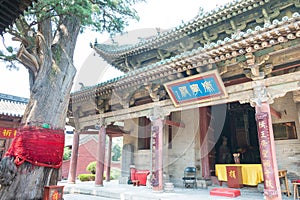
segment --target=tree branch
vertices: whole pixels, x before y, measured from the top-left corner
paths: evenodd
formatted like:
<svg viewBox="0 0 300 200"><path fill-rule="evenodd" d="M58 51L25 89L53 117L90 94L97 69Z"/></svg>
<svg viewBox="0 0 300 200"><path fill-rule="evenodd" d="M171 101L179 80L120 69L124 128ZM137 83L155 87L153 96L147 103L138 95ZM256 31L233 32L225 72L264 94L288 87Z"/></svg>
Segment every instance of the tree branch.
<svg viewBox="0 0 300 200"><path fill-rule="evenodd" d="M39 65L36 58L27 51L25 47L21 44L20 48L17 54L17 59L23 64L36 75L39 67Z"/></svg>

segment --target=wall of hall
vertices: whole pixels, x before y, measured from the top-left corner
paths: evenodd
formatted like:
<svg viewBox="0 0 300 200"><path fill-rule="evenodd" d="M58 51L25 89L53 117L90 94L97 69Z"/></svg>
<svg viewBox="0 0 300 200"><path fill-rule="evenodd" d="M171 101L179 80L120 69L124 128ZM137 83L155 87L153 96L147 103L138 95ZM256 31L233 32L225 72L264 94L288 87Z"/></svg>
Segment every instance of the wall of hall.
<svg viewBox="0 0 300 200"><path fill-rule="evenodd" d="M142 170L149 170L150 168L150 150L138 150L138 131L139 127L138 120L137 118L133 119L127 120L125 122L125 130L129 130L130 132L130 134L129 135L125 135L123 139L123 145L128 144L129 144L133 145L134 149L133 156L133 163L137 169Z"/></svg>
<svg viewBox="0 0 300 200"><path fill-rule="evenodd" d="M174 113L172 117L172 121L180 121L185 124L185 128L172 127L172 148L168 148L168 163L164 163L166 168L168 168L168 173L170 180L175 186L179 187L183 187L183 183L182 178L184 174L184 169L190 166L194 167L195 165L198 169L198 175L200 167L199 145L200 141L199 136L199 113L198 109L193 109L189 110L186 110Z"/></svg>
<svg viewBox="0 0 300 200"><path fill-rule="evenodd" d="M172 121L177 122L181 122L185 124L184 128L172 126L171 128L172 130L172 146L169 145L169 126L165 125L163 131L164 129L163 142L163 163L164 179L173 182L177 186L182 187L183 185L182 179L185 167L191 166L195 166L200 170L200 162L201 164L199 153L200 155L199 134L199 113L198 109L193 109L172 113ZM123 144L130 144L134 146L133 163L138 170L143 170L147 169L150 170L151 164L150 150L138 150L138 119L131 119L125 121L125 130L129 130L130 134L124 136L123 140Z"/></svg>
<svg viewBox="0 0 300 200"><path fill-rule="evenodd" d="M272 116L272 124L286 122L295 122L297 134L297 139L275 140L276 150L276 155L278 167L280 169L287 169L288 174L288 178L291 179L300 178L300 162L299 164L300 156L300 127L299 123L300 109L300 103L296 104L293 100L293 95L290 91L286 96L279 98L275 99L273 104L269 105L282 114L280 119Z"/></svg>

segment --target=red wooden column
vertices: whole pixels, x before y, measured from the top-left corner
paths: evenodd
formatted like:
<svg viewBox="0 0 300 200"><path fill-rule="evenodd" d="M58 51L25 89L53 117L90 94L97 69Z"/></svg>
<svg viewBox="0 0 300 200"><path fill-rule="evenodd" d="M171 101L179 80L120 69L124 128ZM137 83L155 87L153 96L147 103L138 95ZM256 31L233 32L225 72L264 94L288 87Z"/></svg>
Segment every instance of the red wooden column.
<svg viewBox="0 0 300 200"><path fill-rule="evenodd" d="M106 181L109 182L110 180L111 163L111 159L112 143L112 136L109 136L108 149L107 157L106 172Z"/></svg>
<svg viewBox="0 0 300 200"><path fill-rule="evenodd" d="M154 156L155 156L154 171L153 175L154 175L152 183L153 187L153 190L160 191L164 190L163 189L163 122L164 120L160 117L154 117L152 120L152 131L153 141L155 141L152 148L155 148L153 157Z"/></svg>
<svg viewBox="0 0 300 200"><path fill-rule="evenodd" d="M256 111L256 115L258 134L260 149L261 160L263 169L264 183L264 194L266 200L281 200L282 198L280 185L278 173L278 169L276 157L274 137L273 132L271 115L270 108L269 104L267 102L263 102L259 105L255 105Z"/></svg>
<svg viewBox="0 0 300 200"><path fill-rule="evenodd" d="M98 137L99 135L98 142L97 154L96 165L96 170L95 185L98 186L103 186L103 177L104 171L105 153L106 133L106 129L105 126L101 125L100 127Z"/></svg>
<svg viewBox="0 0 300 200"><path fill-rule="evenodd" d="M77 165L78 156L79 142L79 131L75 130L73 135L73 139L72 150L70 164L68 178L68 183L72 183L75 184L76 177Z"/></svg>
<svg viewBox="0 0 300 200"><path fill-rule="evenodd" d="M199 124L200 133L200 137L201 163L202 177L206 178L204 179L210 178L210 170L209 159L208 140L208 135L207 137L208 131L209 122L208 115L208 108L206 107L200 107L199 110L200 119Z"/></svg>

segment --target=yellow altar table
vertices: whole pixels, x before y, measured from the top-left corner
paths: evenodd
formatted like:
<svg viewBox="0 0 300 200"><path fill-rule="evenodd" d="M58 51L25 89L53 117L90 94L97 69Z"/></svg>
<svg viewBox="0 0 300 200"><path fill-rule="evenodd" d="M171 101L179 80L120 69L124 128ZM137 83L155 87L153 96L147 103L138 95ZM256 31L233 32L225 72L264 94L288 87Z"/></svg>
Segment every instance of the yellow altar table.
<svg viewBox="0 0 300 200"><path fill-rule="evenodd" d="M262 182L263 182L263 176L262 165L260 164L216 164L215 167L216 172L216 176L217 176L219 181L227 181L226 166L241 166L242 172L242 183L245 185L255 186Z"/></svg>

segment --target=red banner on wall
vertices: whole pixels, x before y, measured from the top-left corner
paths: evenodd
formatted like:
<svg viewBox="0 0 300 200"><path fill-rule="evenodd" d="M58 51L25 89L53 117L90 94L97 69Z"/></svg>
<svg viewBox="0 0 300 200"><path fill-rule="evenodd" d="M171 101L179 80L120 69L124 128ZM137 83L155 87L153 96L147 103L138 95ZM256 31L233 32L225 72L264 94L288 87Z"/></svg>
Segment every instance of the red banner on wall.
<svg viewBox="0 0 300 200"><path fill-rule="evenodd" d="M16 128L10 128L4 127L0 127L0 138L14 138L16 136L17 130Z"/></svg>
<svg viewBox="0 0 300 200"><path fill-rule="evenodd" d="M275 179L275 173L273 166L273 157L271 149L270 136L269 128L268 113L263 112L261 113L257 113L256 115L258 134L260 148L260 152L263 170L264 178L264 185L265 189L264 191L265 195L269 196L270 197L278 196Z"/></svg>

